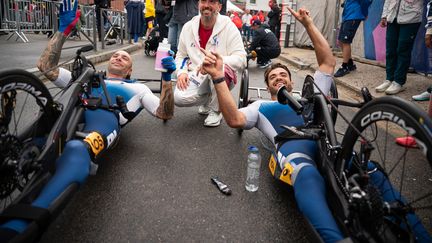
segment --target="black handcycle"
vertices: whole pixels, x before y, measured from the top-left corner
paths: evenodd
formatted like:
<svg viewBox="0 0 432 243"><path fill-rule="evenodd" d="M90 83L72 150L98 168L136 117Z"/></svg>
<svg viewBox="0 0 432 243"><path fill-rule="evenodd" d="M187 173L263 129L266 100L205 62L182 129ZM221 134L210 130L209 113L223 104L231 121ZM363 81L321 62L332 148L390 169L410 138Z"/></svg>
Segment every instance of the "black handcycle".
<svg viewBox="0 0 432 243"><path fill-rule="evenodd" d="M314 79L307 75L302 91L301 99L295 99L284 87L278 91L278 102L292 106L293 110L302 115L305 123L303 127L293 127L282 125L283 131L274 138L277 144L296 139L312 139L318 141L318 158L316 165L326 184L327 200L331 211L343 234L353 242L414 242L429 241L432 231L432 163L432 122L426 113L413 104L397 97L384 97L373 99L366 87L362 89L363 102L346 101L326 94L314 92ZM277 158L277 151L273 151L269 163L269 169L273 176L284 182L289 183L289 168L279 168ZM390 182L394 190L389 191L391 200L384 198L378 187L384 186L371 183L371 173L378 172L384 176L386 182ZM335 127L335 114L347 122L348 127L344 134L337 134ZM340 111L337 106L360 108L350 122ZM395 138L406 136L414 138L416 142L415 146L395 144ZM426 239L414 234L419 224L426 228ZM409 219L415 215L421 220L413 225ZM316 232L316 242L323 241Z"/></svg>
<svg viewBox="0 0 432 243"><path fill-rule="evenodd" d="M92 45L79 48L73 63L72 78L69 84L53 97L42 81L34 75L26 71L17 69L0 72L0 224L12 219L22 219L32 221L24 232L11 238L15 242L32 242L39 238L52 220L56 217L67 204L78 189L78 183L71 184L53 201L48 209L33 207L31 204L55 172L56 168L56 160L62 153L66 143L72 139L85 139L92 150L100 152L101 147L107 147L107 139L97 134L83 133L83 114L86 109L103 109L122 112L123 116L127 118L133 114L127 110L123 97L118 96L115 102L111 101L107 92L103 72L96 72L94 66L81 54L92 49ZM99 87L103 90L106 102L102 104L102 98L92 94L92 88ZM6 240L11 234L3 229L0 233L0 239ZM116 141L110 141L112 145Z"/></svg>

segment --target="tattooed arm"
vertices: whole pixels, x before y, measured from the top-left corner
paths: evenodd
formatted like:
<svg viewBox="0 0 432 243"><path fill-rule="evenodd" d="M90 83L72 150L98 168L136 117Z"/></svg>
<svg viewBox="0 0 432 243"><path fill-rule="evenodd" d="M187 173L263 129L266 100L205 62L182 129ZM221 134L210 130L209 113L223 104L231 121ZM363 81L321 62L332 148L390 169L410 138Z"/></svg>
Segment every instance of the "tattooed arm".
<svg viewBox="0 0 432 243"><path fill-rule="evenodd" d="M48 43L48 45L42 54L37 64L40 71L44 73L47 78L52 81L58 80L59 72L59 68L55 68L59 61L62 47L67 37L70 33L72 29L76 26L80 16L80 12L77 13L78 1L75 1L73 7L71 4L71 0L63 0L63 2L60 6L60 11L59 15L60 21L59 30L52 38Z"/></svg>
<svg viewBox="0 0 432 243"><path fill-rule="evenodd" d="M172 72L176 70L176 64L171 52L170 50L170 56L166 57L161 60L162 66L167 70L164 72L162 72L162 87L160 99L159 106L156 111L156 117L160 118L165 120L173 118L174 108L174 102L172 86L171 79Z"/></svg>
<svg viewBox="0 0 432 243"><path fill-rule="evenodd" d="M41 72L43 72L46 77L50 80L53 81L57 80L59 73L59 67L54 68L58 63L60 58L62 47L66 40L66 36L60 32L56 32L52 38L49 42L46 48L42 54L37 64L37 66Z"/></svg>
<svg viewBox="0 0 432 243"><path fill-rule="evenodd" d="M156 117L157 117L161 119L167 120L172 118L174 113L174 102L172 85L171 81L163 81L162 85L162 89L160 99L159 106L156 111Z"/></svg>

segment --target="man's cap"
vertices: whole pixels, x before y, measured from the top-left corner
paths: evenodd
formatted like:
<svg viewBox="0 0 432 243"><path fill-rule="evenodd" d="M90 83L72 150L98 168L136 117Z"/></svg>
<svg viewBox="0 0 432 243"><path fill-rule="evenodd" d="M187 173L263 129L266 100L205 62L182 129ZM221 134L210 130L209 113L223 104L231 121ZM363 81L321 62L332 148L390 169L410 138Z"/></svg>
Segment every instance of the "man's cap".
<svg viewBox="0 0 432 243"><path fill-rule="evenodd" d="M259 19L255 19L252 24L252 26L256 26L259 25L257 26L261 25L261 21Z"/></svg>

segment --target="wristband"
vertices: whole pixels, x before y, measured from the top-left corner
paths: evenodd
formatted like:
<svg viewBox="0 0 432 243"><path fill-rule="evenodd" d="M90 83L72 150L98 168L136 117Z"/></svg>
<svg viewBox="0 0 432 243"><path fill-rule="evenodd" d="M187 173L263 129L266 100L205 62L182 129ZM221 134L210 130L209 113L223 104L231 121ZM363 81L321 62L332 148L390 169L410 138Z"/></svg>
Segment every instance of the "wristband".
<svg viewBox="0 0 432 243"><path fill-rule="evenodd" d="M212 80L213 84L217 84L222 82L225 81L225 77L219 77L221 78L217 78Z"/></svg>
<svg viewBox="0 0 432 243"><path fill-rule="evenodd" d="M172 73L164 72L162 74L162 79L165 81L171 81L171 74Z"/></svg>

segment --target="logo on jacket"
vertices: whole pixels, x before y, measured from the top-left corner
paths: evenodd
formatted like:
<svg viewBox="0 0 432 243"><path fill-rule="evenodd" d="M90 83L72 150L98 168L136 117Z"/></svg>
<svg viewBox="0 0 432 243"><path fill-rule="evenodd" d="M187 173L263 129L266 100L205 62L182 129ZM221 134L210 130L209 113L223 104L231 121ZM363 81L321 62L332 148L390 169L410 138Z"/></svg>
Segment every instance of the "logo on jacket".
<svg viewBox="0 0 432 243"><path fill-rule="evenodd" d="M214 37L210 40L210 44L217 47L219 44L219 39L218 35L217 35L213 36Z"/></svg>

